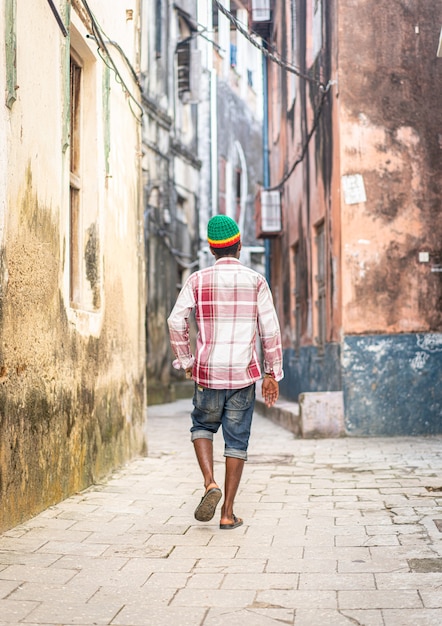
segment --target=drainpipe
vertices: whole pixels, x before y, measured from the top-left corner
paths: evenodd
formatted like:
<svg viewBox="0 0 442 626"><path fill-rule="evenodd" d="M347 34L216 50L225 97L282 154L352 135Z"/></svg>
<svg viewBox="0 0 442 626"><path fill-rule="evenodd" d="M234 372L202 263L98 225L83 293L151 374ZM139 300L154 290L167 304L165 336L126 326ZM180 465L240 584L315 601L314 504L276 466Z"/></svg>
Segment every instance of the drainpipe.
<svg viewBox="0 0 442 626"><path fill-rule="evenodd" d="M263 174L264 190L270 186L270 175L269 152L268 121L268 88L267 61L265 55L262 56L263 78ZM271 251L270 246L270 239L264 239L265 255L265 276L270 286L271 269L270 262Z"/></svg>

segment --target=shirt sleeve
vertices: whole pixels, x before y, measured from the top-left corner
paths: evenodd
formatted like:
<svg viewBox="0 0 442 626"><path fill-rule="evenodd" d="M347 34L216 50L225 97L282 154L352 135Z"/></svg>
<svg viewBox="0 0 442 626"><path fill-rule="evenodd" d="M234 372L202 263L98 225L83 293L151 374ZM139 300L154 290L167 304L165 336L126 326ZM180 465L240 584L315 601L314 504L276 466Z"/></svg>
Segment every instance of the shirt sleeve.
<svg viewBox="0 0 442 626"><path fill-rule="evenodd" d="M284 376L282 364L282 346L280 329L278 320L275 309L271 292L267 282L264 278L258 290L258 298L257 302L258 310L258 328L263 350L264 364L264 369L265 373L271 373L277 381L281 380Z"/></svg>
<svg viewBox="0 0 442 626"><path fill-rule="evenodd" d="M187 369L193 366L194 361L194 357L191 352L189 333L189 316L195 305L195 300L190 278L188 278L181 291L167 321L169 329L169 334L171 346L179 366L183 369Z"/></svg>

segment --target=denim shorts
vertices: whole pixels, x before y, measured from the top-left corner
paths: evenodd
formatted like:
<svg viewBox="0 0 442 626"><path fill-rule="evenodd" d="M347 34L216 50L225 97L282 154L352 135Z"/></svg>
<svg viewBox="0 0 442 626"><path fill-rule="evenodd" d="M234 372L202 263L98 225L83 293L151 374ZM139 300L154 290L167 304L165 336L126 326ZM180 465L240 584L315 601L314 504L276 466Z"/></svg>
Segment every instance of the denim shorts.
<svg viewBox="0 0 442 626"><path fill-rule="evenodd" d="M224 456L247 460L247 451L249 440L255 400L255 384L239 389L225 389L221 390L204 388L196 384L193 400L194 407L192 414L191 440L202 438L213 440L213 436L221 425L225 444Z"/></svg>

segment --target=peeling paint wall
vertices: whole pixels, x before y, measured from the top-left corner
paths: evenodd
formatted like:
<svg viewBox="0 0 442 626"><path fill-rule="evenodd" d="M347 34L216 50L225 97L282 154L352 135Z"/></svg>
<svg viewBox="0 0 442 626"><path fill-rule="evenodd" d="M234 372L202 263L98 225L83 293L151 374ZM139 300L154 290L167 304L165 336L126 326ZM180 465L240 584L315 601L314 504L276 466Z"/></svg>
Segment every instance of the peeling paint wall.
<svg viewBox="0 0 442 626"><path fill-rule="evenodd" d="M442 222L440 218L442 153L439 137L442 124L442 111L437 93L442 83L442 66L435 55L442 13L441 2L377 3L340 1L339 6L339 41L340 160L342 177L359 175L366 195L347 198L344 188L342 195L343 350L342 359L346 425L350 433L375 435L440 433L442 428L442 364L438 347L442 325ZM353 26L356 22L366 25L357 36Z"/></svg>
<svg viewBox="0 0 442 626"><path fill-rule="evenodd" d="M132 456L145 453L144 253L140 213L139 126L115 77L110 80L108 166L106 170L102 107L102 61L96 53L96 46L86 39L87 24L71 9L71 31L75 29L78 49L91 59L96 92L86 99L88 126L82 128L83 150L89 152L88 168L82 171L84 197L94 201L84 207L90 218L86 223L81 265L85 287L92 295L91 307L73 307L70 298L69 150L65 144L69 86L68 48L71 37L64 37L47 3L34 7L31 29L25 4L17 2L17 101L0 119L2 143L0 149L3 182L0 200L4 222L1 241L0 448L0 531L14 525L97 480ZM119 41L135 64L136 30L126 23L126 6L109 15L108 2L95 2L94 13L104 29ZM61 17L69 30L69 4L59 3Z"/></svg>
<svg viewBox="0 0 442 626"><path fill-rule="evenodd" d="M406 2L336 0L332 2L296 0L289 4L275 4L273 35L279 51L292 57L302 73L332 81L329 98L307 152L283 189L284 234L272 244L272 281L284 337L286 382L282 382L282 390L295 400L299 391L343 389L347 429L350 434L409 434L441 432L441 364L437 354L419 350L419 343L438 336L442 329L442 222L440 218L442 157L440 134L442 120L439 93L442 82L442 66L436 54L442 15L442 5L438 0ZM295 97L291 96L290 83L283 72L272 67L269 82L272 184L278 183L299 154L317 107L314 86L299 77ZM319 344L317 228L322 222L326 236L326 347ZM382 367L374 368L371 357L383 345ZM314 29L319 5L323 13L321 30ZM295 14L297 23L295 36L289 26Z"/></svg>
<svg viewBox="0 0 442 626"><path fill-rule="evenodd" d="M420 435L441 434L442 400L441 380L442 364L442 333L410 334L346 336L343 345L343 382L345 410L345 426L348 434L359 436Z"/></svg>
<svg viewBox="0 0 442 626"><path fill-rule="evenodd" d="M377 3L373 12L373 2L341 2L339 6L340 60L339 77L341 144L341 175L360 174L364 180L366 202L351 204L342 201L342 228L344 288L343 295L344 327L346 333L432 331L442 329L442 275L434 270L442 266L442 228L440 219L442 154L439 138L442 114L437 92L442 83L442 67L436 56L438 24L442 19L442 7L439 2ZM367 25L357 36L352 25L356 22ZM428 253L428 262L420 262L420 252Z"/></svg>

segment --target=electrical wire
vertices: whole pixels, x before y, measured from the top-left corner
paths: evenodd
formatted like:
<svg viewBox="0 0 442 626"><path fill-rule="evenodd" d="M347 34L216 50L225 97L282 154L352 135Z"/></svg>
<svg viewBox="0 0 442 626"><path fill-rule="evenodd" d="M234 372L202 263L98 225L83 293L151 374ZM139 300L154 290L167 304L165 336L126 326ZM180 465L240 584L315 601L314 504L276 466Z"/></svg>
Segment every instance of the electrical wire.
<svg viewBox="0 0 442 626"><path fill-rule="evenodd" d="M317 85L322 89L326 89L327 85L320 81L301 71L290 63L273 53L259 42L261 38L258 34L253 31L249 32L244 25L225 8L219 0L212 0L217 7L242 35L254 46L261 51L263 55L273 62L274 62L287 71L294 74L307 81Z"/></svg>
<svg viewBox="0 0 442 626"><path fill-rule="evenodd" d="M308 134L300 155L278 184L271 187L265 188L265 191L271 191L280 190L291 176L296 168L303 160L307 151L310 141L316 130L328 93L330 89L331 83L329 83L325 91L322 92L321 99L315 114L312 126Z"/></svg>
<svg viewBox="0 0 442 626"><path fill-rule="evenodd" d="M320 102L317 109L314 114L314 120L303 147L299 156L278 184L271 187L265 188L265 191L270 191L281 190L296 168L303 160L306 154L311 139L317 128L326 98L331 87L334 81L329 81L326 84L302 72L286 61L270 51L249 33L243 25L223 6L219 0L213 0L213 2L221 12L225 15L238 31L251 43L262 52L263 55L271 61L276 63L282 68L313 84L317 85L322 93ZM261 39L258 34L252 32L257 38Z"/></svg>
<svg viewBox="0 0 442 626"><path fill-rule="evenodd" d="M138 76L135 71L130 61L124 51L118 43L118 42L108 39L107 39L105 43L111 45L116 48L124 60L131 74L134 81L141 90L141 85ZM103 34L105 34L103 30Z"/></svg>
<svg viewBox="0 0 442 626"><path fill-rule="evenodd" d="M110 53L102 34L108 39L106 35L89 7L87 0L81 0L82 3L91 21L93 33L98 48L97 50L99 55L102 59L106 66L114 72L117 81L122 87L123 91L138 108L140 112L140 116L137 115L133 109L129 100L129 107L132 113L140 124L144 113L143 108L137 99L132 93L120 73L117 66ZM126 63L130 63L126 56L123 52ZM132 74L136 75L131 65ZM102 54L101 50L104 50L106 57ZM114 45L112 41L107 41L113 45ZM137 79L137 84L139 87L139 83Z"/></svg>
<svg viewBox="0 0 442 626"><path fill-rule="evenodd" d="M157 222L154 217L151 216L151 212L155 210L156 207L148 205L147 210L147 218L153 225L153 232L157 237L161 238L165 246L181 267L185 269L192 269L199 265L199 260L197 259L189 262L183 259L192 259L191 255L184 253L173 247L170 241L170 236Z"/></svg>

